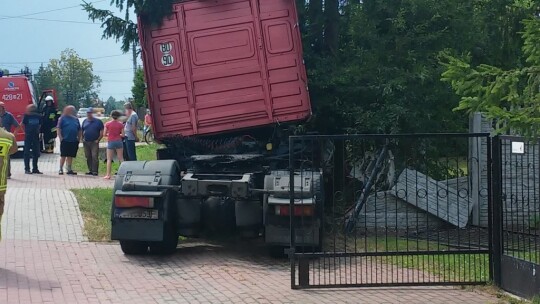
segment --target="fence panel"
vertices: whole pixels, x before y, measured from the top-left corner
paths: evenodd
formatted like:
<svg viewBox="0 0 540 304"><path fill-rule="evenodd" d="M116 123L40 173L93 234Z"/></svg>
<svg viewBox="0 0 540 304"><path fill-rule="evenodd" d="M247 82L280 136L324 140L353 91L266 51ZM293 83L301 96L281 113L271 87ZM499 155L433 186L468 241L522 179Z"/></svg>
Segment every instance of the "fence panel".
<svg viewBox="0 0 540 304"><path fill-rule="evenodd" d="M540 164L539 141L514 136L499 136L494 139L494 185L495 201L494 228L498 230L501 242L495 242L495 254L495 282L504 289L518 295L530 298L540 293L540 280L537 274L540 270Z"/></svg>
<svg viewBox="0 0 540 304"><path fill-rule="evenodd" d="M484 284L491 279L490 263L491 225L491 192L490 187L491 139L488 134L416 134L407 135L298 136L290 138L291 190L290 194L291 246L291 284L293 288L349 287L358 286L453 285ZM309 245L301 239L319 234L319 246ZM315 202L302 193L309 191L318 193ZM321 225L312 225L314 216ZM300 181L305 184L294 185Z"/></svg>

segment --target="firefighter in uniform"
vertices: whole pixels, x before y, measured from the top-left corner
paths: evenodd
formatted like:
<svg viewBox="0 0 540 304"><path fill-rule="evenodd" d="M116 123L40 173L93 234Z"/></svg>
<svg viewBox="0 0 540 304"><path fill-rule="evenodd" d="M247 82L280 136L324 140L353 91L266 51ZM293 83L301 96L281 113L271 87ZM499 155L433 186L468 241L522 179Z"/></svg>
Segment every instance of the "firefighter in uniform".
<svg viewBox="0 0 540 304"><path fill-rule="evenodd" d="M42 110L43 120L41 133L43 133L43 141L42 148L44 153L53 153L56 139L57 135L57 128L58 120L61 115L61 112L59 112L55 104L55 102L52 96L47 96L45 99L45 104Z"/></svg>
<svg viewBox="0 0 540 304"><path fill-rule="evenodd" d="M5 201L5 195L7 188L7 179L9 159L11 155L17 152L17 144L15 138L13 134L7 131L2 127L0 127L0 240L2 239L1 230L1 222L4 209Z"/></svg>

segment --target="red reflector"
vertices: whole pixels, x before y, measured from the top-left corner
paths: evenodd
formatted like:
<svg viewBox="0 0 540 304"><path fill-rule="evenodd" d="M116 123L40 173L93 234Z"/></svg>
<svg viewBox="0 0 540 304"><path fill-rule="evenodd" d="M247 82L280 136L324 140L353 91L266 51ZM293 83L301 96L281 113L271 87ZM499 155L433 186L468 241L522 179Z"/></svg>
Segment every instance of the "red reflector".
<svg viewBox="0 0 540 304"><path fill-rule="evenodd" d="M313 206L309 205L307 206L294 206L294 215L297 216L313 216L314 214L314 210ZM275 206L275 214L278 215L285 216L289 216L290 212L289 213L290 206L288 205L277 205L279 206Z"/></svg>
<svg viewBox="0 0 540 304"><path fill-rule="evenodd" d="M154 206L154 198L150 197L141 197L121 196L115 196L115 206L121 208L141 207L146 208L153 208Z"/></svg>

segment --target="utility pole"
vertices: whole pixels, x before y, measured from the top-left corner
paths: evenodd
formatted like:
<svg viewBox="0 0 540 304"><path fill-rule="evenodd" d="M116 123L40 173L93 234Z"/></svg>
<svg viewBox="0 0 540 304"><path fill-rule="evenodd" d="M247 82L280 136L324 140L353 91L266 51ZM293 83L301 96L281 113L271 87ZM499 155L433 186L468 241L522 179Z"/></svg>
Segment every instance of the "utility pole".
<svg viewBox="0 0 540 304"><path fill-rule="evenodd" d="M133 69L134 77L135 77L137 69L137 55L136 44L134 41L132 47L133 65Z"/></svg>

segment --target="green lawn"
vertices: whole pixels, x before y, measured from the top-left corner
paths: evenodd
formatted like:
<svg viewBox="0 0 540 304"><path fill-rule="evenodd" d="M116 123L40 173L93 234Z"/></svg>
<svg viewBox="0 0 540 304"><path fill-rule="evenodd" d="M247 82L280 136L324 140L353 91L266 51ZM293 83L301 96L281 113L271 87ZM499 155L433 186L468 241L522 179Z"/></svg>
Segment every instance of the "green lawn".
<svg viewBox="0 0 540 304"><path fill-rule="evenodd" d="M95 189L81 189L73 190L77 198L85 224L85 233L90 241L106 241L110 240L110 217L112 194L112 189L107 189L97 188ZM159 145L142 145L137 147L137 155L139 160L156 160L156 151ZM83 173L88 171L83 149L79 149L78 156L74 161L73 166L73 170ZM99 172L101 176L105 175L106 165L100 160ZM118 170L119 164L113 162L113 173Z"/></svg>
<svg viewBox="0 0 540 304"><path fill-rule="evenodd" d="M145 145L137 146L137 154L138 160L156 160L156 151L159 146L160 145L154 144L150 145ZM73 162L73 170L81 174L88 172L88 168L86 163L86 159L84 153L84 149L80 148L76 157ZM106 172L106 164L102 158L101 160L101 155L105 153L100 151L100 159L99 172L100 176L104 176ZM119 166L118 161L113 163L112 171L113 173L117 171Z"/></svg>
<svg viewBox="0 0 540 304"><path fill-rule="evenodd" d="M404 268L417 269L433 274L446 281L480 282L489 280L489 256L486 254L444 254L443 251L451 249L443 245L438 245L434 242L430 242L421 240L399 238L390 236L386 237L357 237L356 242L353 237L346 240L348 252L390 252L402 252L429 251L437 250L443 253L436 255L402 255L379 257L382 262L399 266ZM343 237L337 236L333 236L327 239L339 238L335 244L325 244L325 251L333 252L334 245L337 252L344 251L345 241Z"/></svg>
<svg viewBox="0 0 540 304"><path fill-rule="evenodd" d="M111 233L110 213L111 211L112 189L98 188L92 189L80 189L72 190L77 198L84 221L85 234L90 241L109 241Z"/></svg>

